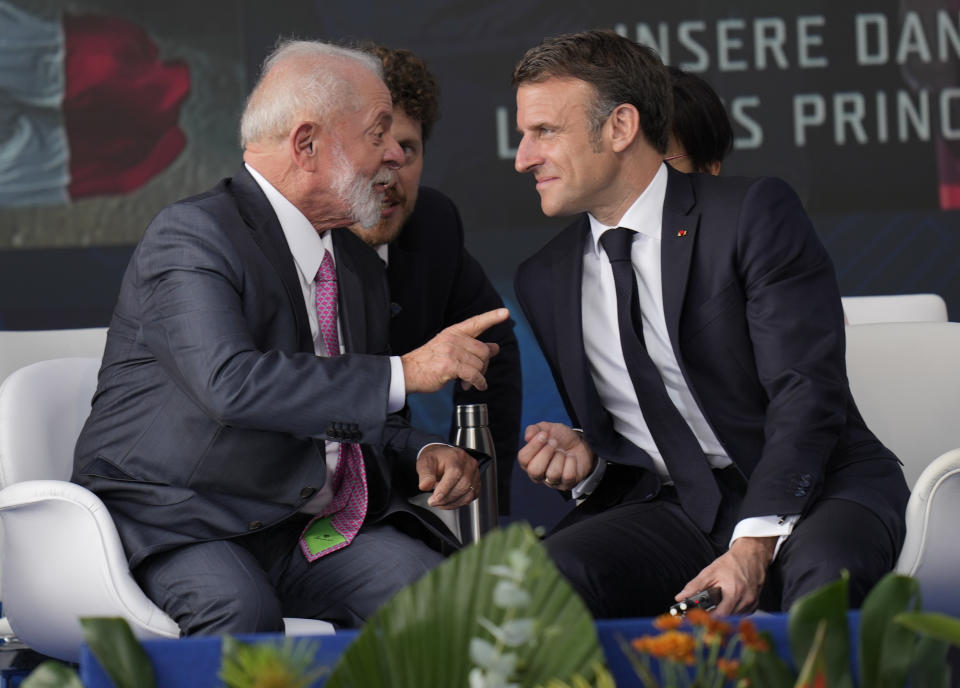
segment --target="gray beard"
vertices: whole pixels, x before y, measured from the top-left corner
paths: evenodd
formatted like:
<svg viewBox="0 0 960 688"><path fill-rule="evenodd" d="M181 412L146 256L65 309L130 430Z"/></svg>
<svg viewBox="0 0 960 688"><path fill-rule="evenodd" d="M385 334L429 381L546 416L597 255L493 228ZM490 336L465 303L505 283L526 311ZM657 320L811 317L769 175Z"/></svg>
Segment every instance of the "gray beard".
<svg viewBox="0 0 960 688"><path fill-rule="evenodd" d="M382 167L372 180L365 179L349 162L342 148L338 145L334 152L337 169L334 176L334 190L337 196L347 204L350 216L365 229L370 229L380 221L383 195L375 190L375 185L389 183L395 177L392 171Z"/></svg>

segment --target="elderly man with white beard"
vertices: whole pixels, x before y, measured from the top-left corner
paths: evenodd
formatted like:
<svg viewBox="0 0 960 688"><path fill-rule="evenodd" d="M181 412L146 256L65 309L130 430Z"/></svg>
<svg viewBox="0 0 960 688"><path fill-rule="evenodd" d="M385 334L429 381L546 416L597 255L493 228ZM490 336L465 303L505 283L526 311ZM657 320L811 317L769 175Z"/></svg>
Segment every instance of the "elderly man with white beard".
<svg viewBox="0 0 960 688"><path fill-rule="evenodd" d="M101 496L116 523L133 573L146 592L188 635L282 631L284 615L326 619L343 628L359 625L386 599L441 560L436 548L453 538L433 514L406 501L416 491L432 491L431 506L453 509L472 501L479 486L476 462L464 452L410 426L399 413L407 392L434 391L454 378L484 390L486 365L498 348L474 338L510 315L500 308L451 326L422 346L400 357L389 356L389 299L380 259L345 227L355 222L370 226L379 220L384 188L392 183L403 153L391 134L392 106L378 60L365 54L317 42L283 43L267 60L241 119L244 167L211 190L163 209L149 225L128 266L110 327L92 410L77 444L73 479Z"/></svg>

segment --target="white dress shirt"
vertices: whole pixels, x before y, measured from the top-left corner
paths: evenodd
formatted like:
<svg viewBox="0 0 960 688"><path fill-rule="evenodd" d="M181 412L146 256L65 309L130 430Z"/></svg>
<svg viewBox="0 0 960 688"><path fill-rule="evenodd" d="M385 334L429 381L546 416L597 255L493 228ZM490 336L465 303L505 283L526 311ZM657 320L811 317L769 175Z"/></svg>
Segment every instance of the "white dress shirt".
<svg viewBox="0 0 960 688"><path fill-rule="evenodd" d="M319 327L316 308L316 287L315 278L326 250L330 251L335 264L336 258L330 232L318 233L306 217L256 170L248 164L244 165L265 194L279 221L289 248L294 259L308 317L315 352L317 356L328 356ZM390 356L391 376L386 412L390 413L400 410L405 403L405 387L402 365L398 356ZM323 486L301 510L310 513L320 513L333 498L332 481L328 479ZM332 476L338 464L339 443L326 441L325 446L328 478ZM338 334L340 342L340 353L343 353L342 329L338 318Z"/></svg>
<svg viewBox="0 0 960 688"><path fill-rule="evenodd" d="M626 366L619 334L616 293L612 267L598 239L609 228L588 214L592 234L583 255L583 275L581 292L583 337L590 373L604 407L610 412L615 430L649 454L661 479L668 483L672 482L664 460L655 443L640 409L638 399ZM614 227L625 227L635 231L631 251L631 258L638 285L644 341L648 354L660 373L669 397L693 432L712 468L728 467L732 462L695 401L684 379L670 341L664 315L661 273L661 236L663 209L668 177L666 166L662 165L652 181ZM796 517L765 516L746 519L737 524L730 542L742 536L781 536L780 541L791 532ZM606 462L600 457L596 471L574 490L574 498L590 492L602 476Z"/></svg>

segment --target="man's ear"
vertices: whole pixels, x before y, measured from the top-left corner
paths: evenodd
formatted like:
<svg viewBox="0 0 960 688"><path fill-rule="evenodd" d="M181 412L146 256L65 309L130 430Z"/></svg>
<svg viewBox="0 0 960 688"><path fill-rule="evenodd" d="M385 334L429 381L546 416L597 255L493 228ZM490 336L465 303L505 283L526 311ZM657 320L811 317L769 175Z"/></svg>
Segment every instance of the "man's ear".
<svg viewBox="0 0 960 688"><path fill-rule="evenodd" d="M313 122L302 122L290 133L289 142L294 160L298 166L307 171L313 171L317 169L320 156L319 137L319 126Z"/></svg>
<svg viewBox="0 0 960 688"><path fill-rule="evenodd" d="M609 117L608 122L611 128L611 144L614 152L621 152L629 147L641 133L639 114L635 106L631 104L624 103L619 105L614 109Z"/></svg>

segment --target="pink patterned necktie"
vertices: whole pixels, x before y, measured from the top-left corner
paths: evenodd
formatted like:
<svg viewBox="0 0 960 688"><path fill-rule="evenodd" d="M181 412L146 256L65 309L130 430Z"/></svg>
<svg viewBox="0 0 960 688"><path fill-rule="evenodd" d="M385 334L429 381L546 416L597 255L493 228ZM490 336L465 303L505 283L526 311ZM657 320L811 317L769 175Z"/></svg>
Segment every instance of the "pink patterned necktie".
<svg viewBox="0 0 960 688"><path fill-rule="evenodd" d="M308 561L313 561L329 553L345 547L351 543L362 525L367 508L368 496L365 468L360 445L353 443L340 443L338 463L332 479L333 498L330 504L306 526L300 538L300 546ZM328 356L340 355L338 329L338 289L336 272L331 253L326 250L316 277L316 305L319 328ZM328 519L323 528L318 529L318 521ZM308 531L323 533L317 536L308 535ZM332 544L326 545L324 539Z"/></svg>

